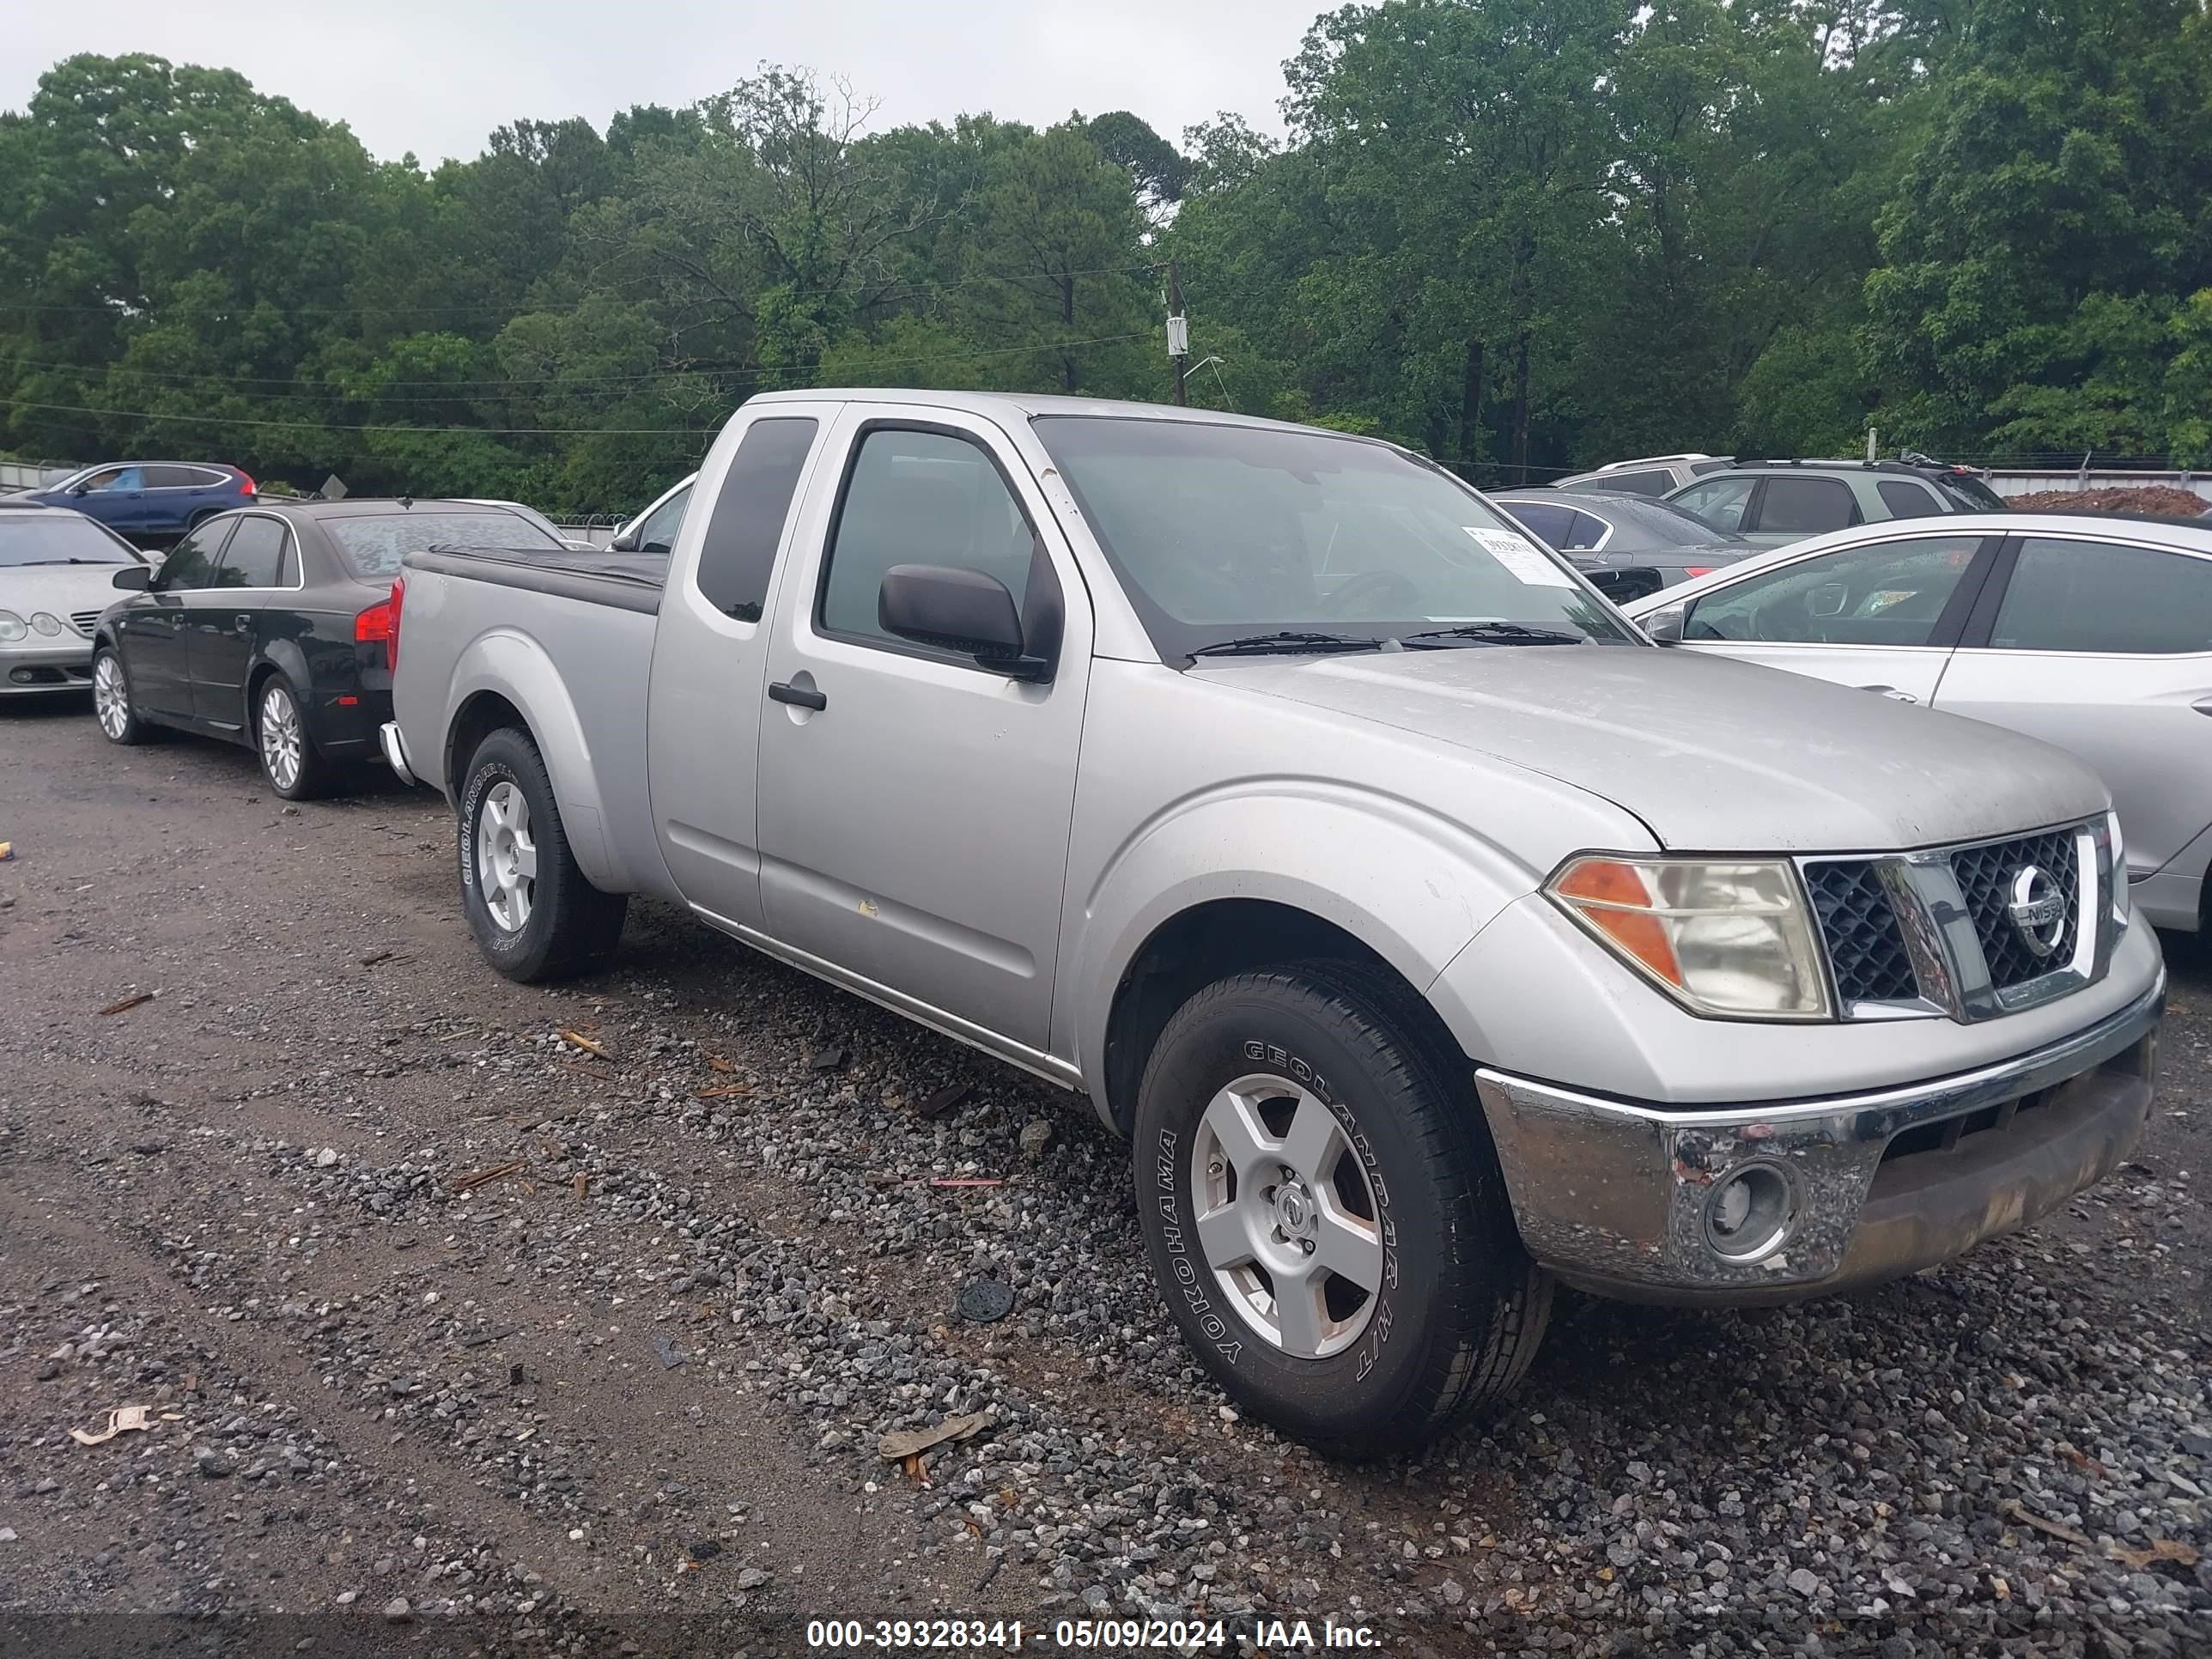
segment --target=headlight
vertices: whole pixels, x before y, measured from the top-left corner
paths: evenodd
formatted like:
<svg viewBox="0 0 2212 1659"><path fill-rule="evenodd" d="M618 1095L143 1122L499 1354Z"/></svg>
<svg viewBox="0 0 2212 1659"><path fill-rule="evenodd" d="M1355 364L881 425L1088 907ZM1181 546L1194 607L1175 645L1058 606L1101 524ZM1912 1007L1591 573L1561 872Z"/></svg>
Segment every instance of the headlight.
<svg viewBox="0 0 2212 1659"><path fill-rule="evenodd" d="M1808 911L1793 866L1784 860L1720 860L1579 855L1565 863L1546 884L1547 894L1601 945L1697 1015L1727 1018L1819 1019L1830 1016L1829 997Z"/></svg>
<svg viewBox="0 0 2212 1659"><path fill-rule="evenodd" d="M11 611L0 611L0 641L15 641L26 637L27 628L22 618Z"/></svg>
<svg viewBox="0 0 2212 1659"><path fill-rule="evenodd" d="M49 613L34 613L31 620L31 628L42 635L57 636L64 632L64 624L56 617Z"/></svg>
<svg viewBox="0 0 2212 1659"><path fill-rule="evenodd" d="M2112 912L2115 920L2124 927L2129 921L2130 878L2124 855L2125 848L2122 827L2116 811L2108 809L2107 823L2112 866Z"/></svg>

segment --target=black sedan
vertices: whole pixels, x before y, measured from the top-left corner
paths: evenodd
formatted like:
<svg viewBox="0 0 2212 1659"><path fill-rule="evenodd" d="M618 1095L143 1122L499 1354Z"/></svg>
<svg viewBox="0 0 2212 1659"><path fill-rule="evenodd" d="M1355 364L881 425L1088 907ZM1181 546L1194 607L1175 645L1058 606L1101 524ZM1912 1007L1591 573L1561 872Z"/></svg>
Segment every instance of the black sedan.
<svg viewBox="0 0 2212 1659"><path fill-rule="evenodd" d="M338 787L343 769L378 754L378 729L390 714L390 590L405 553L435 545L557 551L562 544L514 511L478 503L401 499L262 504L209 520L179 543L156 573L139 565L117 571L114 586L138 591L106 608L95 626L92 670L95 712L104 734L118 744L143 742L155 726L206 734L255 747L270 787L286 799L306 799Z"/></svg>
<svg viewBox="0 0 2212 1659"><path fill-rule="evenodd" d="M1540 538L1562 554L1612 599L1622 604L1764 550L1750 541L1717 528L1680 508L1644 495L1577 489L1570 493L1542 489L1509 490L1490 497Z"/></svg>

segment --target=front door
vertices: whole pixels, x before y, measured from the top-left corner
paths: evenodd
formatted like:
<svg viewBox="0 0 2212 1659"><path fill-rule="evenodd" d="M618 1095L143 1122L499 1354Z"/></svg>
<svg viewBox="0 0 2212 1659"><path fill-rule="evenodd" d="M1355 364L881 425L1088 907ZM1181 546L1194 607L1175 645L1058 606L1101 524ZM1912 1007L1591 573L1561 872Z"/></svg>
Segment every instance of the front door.
<svg viewBox="0 0 2212 1659"><path fill-rule="evenodd" d="M2114 796L2131 872L2141 876L2164 869L2212 823L2212 559L2173 549L2123 543L2090 530L2076 536L2027 536L1992 580L2005 585L1994 607L1987 600L1946 676L1936 702L1941 708L2018 730L2067 748L2099 770ZM2205 874L2198 866L2179 872L2191 880Z"/></svg>
<svg viewBox="0 0 2212 1659"><path fill-rule="evenodd" d="M135 465L106 468L82 480L82 494L73 499L73 507L120 533L141 530L146 520L144 469Z"/></svg>
<svg viewBox="0 0 2212 1659"><path fill-rule="evenodd" d="M946 411L860 404L844 417L856 433L840 490L814 489L777 602L759 747L758 815L763 899L769 933L783 943L1033 1050L1046 1049L1091 638L1087 595L1049 511L1018 457L994 455L988 422ZM1054 606L1065 606L1064 630L1049 681L1029 684L978 665L975 658L891 637L878 625L878 593L887 569L908 563L979 570L1006 584L1036 637Z"/></svg>
<svg viewBox="0 0 2212 1659"><path fill-rule="evenodd" d="M1793 560L1706 592L1688 604L1682 640L1688 646L1820 678L1911 702L1933 702L1955 639L1996 545L1979 538L1901 535Z"/></svg>
<svg viewBox="0 0 2212 1659"><path fill-rule="evenodd" d="M124 609L118 627L119 646L137 706L145 712L169 720L190 720L195 713L188 664L189 628L198 621L198 608L215 579L222 548L232 528L229 520L214 521L180 540L155 575L151 587Z"/></svg>
<svg viewBox="0 0 2212 1659"><path fill-rule="evenodd" d="M250 717L246 704L246 681L258 644L263 616L279 590L295 586L296 564L288 565L289 533L282 520L251 514L237 519L209 586L187 605L187 659L194 711L198 720L230 733L242 731ZM313 689L297 688L304 698Z"/></svg>

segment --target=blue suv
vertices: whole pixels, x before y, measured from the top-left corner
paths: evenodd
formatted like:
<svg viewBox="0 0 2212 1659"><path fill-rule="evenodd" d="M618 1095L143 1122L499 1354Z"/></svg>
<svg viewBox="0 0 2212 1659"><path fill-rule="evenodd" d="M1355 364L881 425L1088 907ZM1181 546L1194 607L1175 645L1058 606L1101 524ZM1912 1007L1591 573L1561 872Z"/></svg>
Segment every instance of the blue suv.
<svg viewBox="0 0 2212 1659"><path fill-rule="evenodd" d="M58 482L24 494L24 498L76 510L126 536L147 538L179 538L214 514L256 503L255 481L235 467L206 463L142 462L103 465L83 469Z"/></svg>

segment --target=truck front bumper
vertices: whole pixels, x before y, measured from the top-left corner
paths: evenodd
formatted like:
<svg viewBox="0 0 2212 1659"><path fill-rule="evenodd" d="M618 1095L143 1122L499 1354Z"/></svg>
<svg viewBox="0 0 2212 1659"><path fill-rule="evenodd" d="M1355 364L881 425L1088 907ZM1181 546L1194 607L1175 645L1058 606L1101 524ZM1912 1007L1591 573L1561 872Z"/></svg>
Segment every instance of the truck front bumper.
<svg viewBox="0 0 2212 1659"><path fill-rule="evenodd" d="M2028 1053L1969 1072L1878 1092L1702 1109L1612 1100L1481 1067L1476 1080L1523 1240L1533 1255L1571 1285L1637 1301L1711 1304L1772 1304L1879 1282L1951 1259L1982 1241L2033 1220L2112 1171L2133 1149L2148 1115L2165 983L2163 970L2143 996L2087 1028Z"/></svg>

